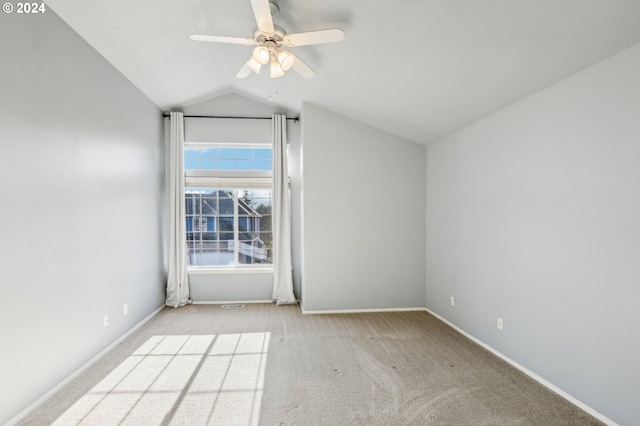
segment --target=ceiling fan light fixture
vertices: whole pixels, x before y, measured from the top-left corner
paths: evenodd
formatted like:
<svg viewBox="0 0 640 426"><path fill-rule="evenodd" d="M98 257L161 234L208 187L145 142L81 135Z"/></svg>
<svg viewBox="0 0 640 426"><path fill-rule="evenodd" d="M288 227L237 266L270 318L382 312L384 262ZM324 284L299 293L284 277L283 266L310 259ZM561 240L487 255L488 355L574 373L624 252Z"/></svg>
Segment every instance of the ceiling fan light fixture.
<svg viewBox="0 0 640 426"><path fill-rule="evenodd" d="M258 61L256 61L254 57L251 57L246 64L248 66L257 74L259 74L260 71L262 66Z"/></svg>
<svg viewBox="0 0 640 426"><path fill-rule="evenodd" d="M314 78L315 72L298 57L288 50L280 50L281 47L294 47L337 42L344 40L345 36L343 31L337 28L289 34L282 28L274 24L272 15L280 10L277 5L268 0L250 0L251 6L257 26L252 38L233 37L213 35L190 35L191 40L219 43L226 43L253 46L253 51L249 59L236 74L237 78L247 78L252 71L258 74L263 66L270 65L270 78L278 78L282 76L290 69L307 79Z"/></svg>
<svg viewBox="0 0 640 426"><path fill-rule="evenodd" d="M283 71L288 71L293 65L295 61L295 56L290 52L286 50L280 50L277 54L277 60L281 66Z"/></svg>
<svg viewBox="0 0 640 426"><path fill-rule="evenodd" d="M270 59L270 53L268 49L266 47L262 46L258 46L254 49L252 57L255 61L261 65L264 65L268 63Z"/></svg>
<svg viewBox="0 0 640 426"><path fill-rule="evenodd" d="M273 78L278 78L284 75L285 73L282 67L278 61L276 60L272 60L274 61L271 61L270 73L270 77Z"/></svg>

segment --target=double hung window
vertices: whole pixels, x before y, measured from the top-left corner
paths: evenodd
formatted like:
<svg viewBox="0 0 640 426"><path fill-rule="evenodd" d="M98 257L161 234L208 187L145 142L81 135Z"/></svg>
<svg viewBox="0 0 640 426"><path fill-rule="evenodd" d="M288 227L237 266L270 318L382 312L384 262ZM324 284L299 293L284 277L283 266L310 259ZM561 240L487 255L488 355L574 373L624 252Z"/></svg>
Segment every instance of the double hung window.
<svg viewBox="0 0 640 426"><path fill-rule="evenodd" d="M192 268L241 268L270 267L272 262L272 191L271 187L272 165L272 151L270 145L231 145L198 143L185 145L184 155L185 175L185 205L187 265Z"/></svg>

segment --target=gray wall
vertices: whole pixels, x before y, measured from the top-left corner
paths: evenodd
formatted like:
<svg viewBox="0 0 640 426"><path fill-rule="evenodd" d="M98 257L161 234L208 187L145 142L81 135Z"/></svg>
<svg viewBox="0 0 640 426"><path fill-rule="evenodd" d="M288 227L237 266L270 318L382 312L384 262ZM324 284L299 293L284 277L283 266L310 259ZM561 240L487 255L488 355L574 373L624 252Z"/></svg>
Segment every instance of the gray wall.
<svg viewBox="0 0 640 426"><path fill-rule="evenodd" d="M0 354L0 425L14 417L163 304L164 288L160 214L163 177L162 119L160 111L49 9L45 14L32 15L0 14L0 51L2 58L0 85L0 254L2 277L0 285L0 336L2 343ZM129 315L122 315L123 303L129 304ZM107 313L111 324L103 328L103 317Z"/></svg>
<svg viewBox="0 0 640 426"><path fill-rule="evenodd" d="M640 322L638 315L640 255L640 44L428 147L427 152L427 262L426 306L445 318L599 412L621 424L636 424L640 416ZM497 331L496 317L504 318L504 332ZM450 296L455 296L455 307L450 307Z"/></svg>
<svg viewBox="0 0 640 426"><path fill-rule="evenodd" d="M243 302L270 301L272 297L273 274L270 270L269 272L253 273L189 273L189 281L192 300L196 303Z"/></svg>
<svg viewBox="0 0 640 426"><path fill-rule="evenodd" d="M302 113L302 177L303 239L302 303L304 311L357 309L406 308L423 306L425 275L425 147L402 139L305 102Z"/></svg>

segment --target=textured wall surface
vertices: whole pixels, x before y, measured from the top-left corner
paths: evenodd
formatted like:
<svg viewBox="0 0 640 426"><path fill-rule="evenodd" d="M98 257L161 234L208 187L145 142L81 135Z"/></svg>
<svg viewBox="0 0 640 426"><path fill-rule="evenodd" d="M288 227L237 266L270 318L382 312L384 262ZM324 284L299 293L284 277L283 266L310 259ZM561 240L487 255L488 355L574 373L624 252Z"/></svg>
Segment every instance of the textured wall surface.
<svg viewBox="0 0 640 426"><path fill-rule="evenodd" d="M403 308L423 306L425 274L424 266L425 246L425 147L394 136L310 104L304 104L302 116L303 236L303 261L302 295L303 307L306 311L325 310Z"/></svg>
<svg viewBox="0 0 640 426"><path fill-rule="evenodd" d="M0 324L2 347L0 355L0 423L5 424L163 304L165 287L162 242L163 141L161 112L50 10L40 15L2 15L0 25L0 51L2 55L0 90L0 259L2 269ZM103 327L103 315L109 315L109 327ZM123 316L125 302L129 311Z"/></svg>
<svg viewBox="0 0 640 426"><path fill-rule="evenodd" d="M640 265L640 127L640 44L428 147L427 154L427 307L594 409L620 424L635 424L640 417L640 364L640 322L638 316ZM497 331L497 317L504 319L504 331ZM455 296L455 307L450 306L450 296Z"/></svg>

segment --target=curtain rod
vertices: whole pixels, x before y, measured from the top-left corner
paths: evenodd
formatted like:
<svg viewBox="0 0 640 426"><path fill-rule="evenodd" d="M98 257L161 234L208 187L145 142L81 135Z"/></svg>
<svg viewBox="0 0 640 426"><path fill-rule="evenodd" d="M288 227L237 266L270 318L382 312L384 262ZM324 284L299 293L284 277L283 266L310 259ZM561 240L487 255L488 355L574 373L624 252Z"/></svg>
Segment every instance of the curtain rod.
<svg viewBox="0 0 640 426"><path fill-rule="evenodd" d="M183 115L184 118L201 118L224 119L244 119L271 120L273 117L259 117L237 116L217 116L195 115ZM287 120L299 121L299 117L286 117ZM163 113L163 117L170 118L170 114L166 113Z"/></svg>

